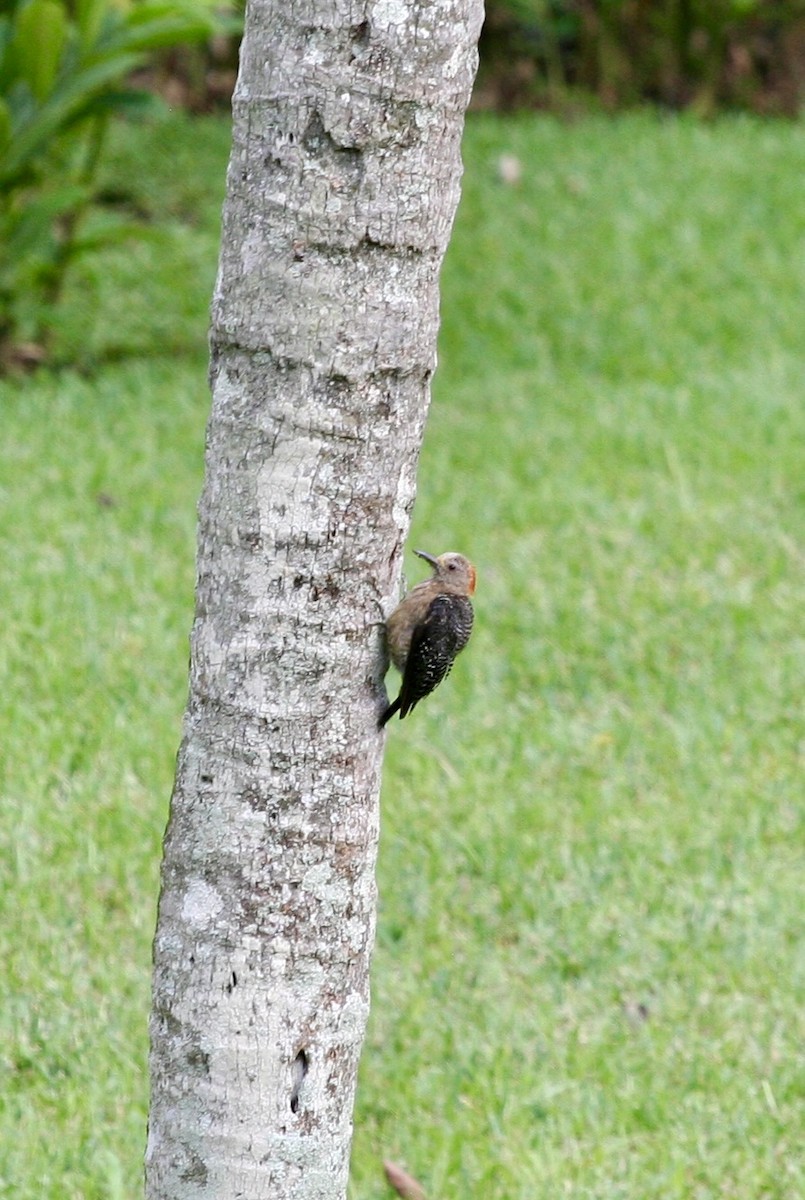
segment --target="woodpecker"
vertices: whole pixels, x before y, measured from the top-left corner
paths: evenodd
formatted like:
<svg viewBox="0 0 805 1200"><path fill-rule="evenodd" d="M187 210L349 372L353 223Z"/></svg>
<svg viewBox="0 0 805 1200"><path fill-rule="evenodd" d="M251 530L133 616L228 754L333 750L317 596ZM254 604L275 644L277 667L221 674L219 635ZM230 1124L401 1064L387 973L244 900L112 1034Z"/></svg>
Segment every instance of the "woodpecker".
<svg viewBox="0 0 805 1200"><path fill-rule="evenodd" d="M400 694L385 710L379 720L379 729L399 710L401 720L449 674L456 656L467 645L473 625L473 609L469 598L475 591L476 573L474 566L462 555L451 552L435 557L420 551L414 552L433 567L433 575L410 590L390 617L386 625L387 646L392 661L403 676Z"/></svg>

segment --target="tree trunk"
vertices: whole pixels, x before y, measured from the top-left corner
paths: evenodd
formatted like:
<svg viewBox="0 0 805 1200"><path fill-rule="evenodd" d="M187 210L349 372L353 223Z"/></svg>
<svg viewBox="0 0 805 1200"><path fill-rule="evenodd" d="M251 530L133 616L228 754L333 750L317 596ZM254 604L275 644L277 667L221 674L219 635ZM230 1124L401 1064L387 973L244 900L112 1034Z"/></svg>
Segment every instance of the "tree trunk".
<svg viewBox="0 0 805 1200"><path fill-rule="evenodd" d="M374 930L374 877L382 739L375 724L383 703L382 618L395 598L433 369L438 319L438 275L458 199L460 135L474 71L481 0L253 1L249 6L234 106L234 135L211 333L212 406L199 525L196 615L191 642L190 690L165 846L157 933L150 1059L152 1092L146 1167L147 1200L302 1200L343 1198L346 1188L356 1070L368 1009L368 970Z"/></svg>

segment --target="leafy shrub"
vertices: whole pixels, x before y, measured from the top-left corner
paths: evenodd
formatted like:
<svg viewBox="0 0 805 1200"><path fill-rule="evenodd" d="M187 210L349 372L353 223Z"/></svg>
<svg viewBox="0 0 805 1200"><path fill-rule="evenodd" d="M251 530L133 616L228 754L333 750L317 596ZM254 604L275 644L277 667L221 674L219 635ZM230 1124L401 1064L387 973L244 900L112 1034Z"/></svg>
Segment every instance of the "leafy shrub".
<svg viewBox="0 0 805 1200"><path fill-rule="evenodd" d="M805 98L805 6L801 0L577 0L488 0L482 59L487 89L493 81L498 100L504 103L557 103L573 90L593 95L608 108L649 101L678 107L691 105L706 113L717 106L747 107L762 111L796 113Z"/></svg>
<svg viewBox="0 0 805 1200"><path fill-rule="evenodd" d="M22 337L46 338L46 308L58 298L66 270L73 259L99 242L131 235L132 225L112 224L91 238L80 237L81 221L95 199L95 178L110 115L145 109L154 101L148 93L125 86L126 77L155 50L207 40L227 24L208 0L129 0L0 0L0 353ZM40 304L36 317L30 316L32 294Z"/></svg>

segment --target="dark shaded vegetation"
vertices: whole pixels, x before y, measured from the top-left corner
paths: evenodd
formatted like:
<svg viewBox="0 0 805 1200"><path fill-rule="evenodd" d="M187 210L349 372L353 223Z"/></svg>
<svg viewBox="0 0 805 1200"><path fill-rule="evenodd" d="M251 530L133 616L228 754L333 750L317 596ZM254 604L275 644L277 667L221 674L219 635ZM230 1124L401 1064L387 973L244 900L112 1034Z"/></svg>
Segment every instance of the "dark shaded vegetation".
<svg viewBox="0 0 805 1200"><path fill-rule="evenodd" d="M747 109L766 114L796 115L805 94L805 3L797 0L489 0L481 47L481 65L476 100L482 106L507 109L528 106L565 109L592 103L611 109L648 102L676 108L692 107L705 114L724 107Z"/></svg>

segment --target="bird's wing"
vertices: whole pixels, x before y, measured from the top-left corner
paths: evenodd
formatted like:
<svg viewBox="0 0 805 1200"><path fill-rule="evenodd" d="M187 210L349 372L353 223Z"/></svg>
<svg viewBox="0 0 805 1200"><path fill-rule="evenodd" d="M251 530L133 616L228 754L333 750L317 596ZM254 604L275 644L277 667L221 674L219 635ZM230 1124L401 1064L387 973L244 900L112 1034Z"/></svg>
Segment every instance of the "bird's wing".
<svg viewBox="0 0 805 1200"><path fill-rule="evenodd" d="M399 699L401 718L407 715L420 700L434 690L450 671L456 656L466 645L472 629L473 611L471 603L464 597L443 593L432 600L421 623L414 630L406 662Z"/></svg>

